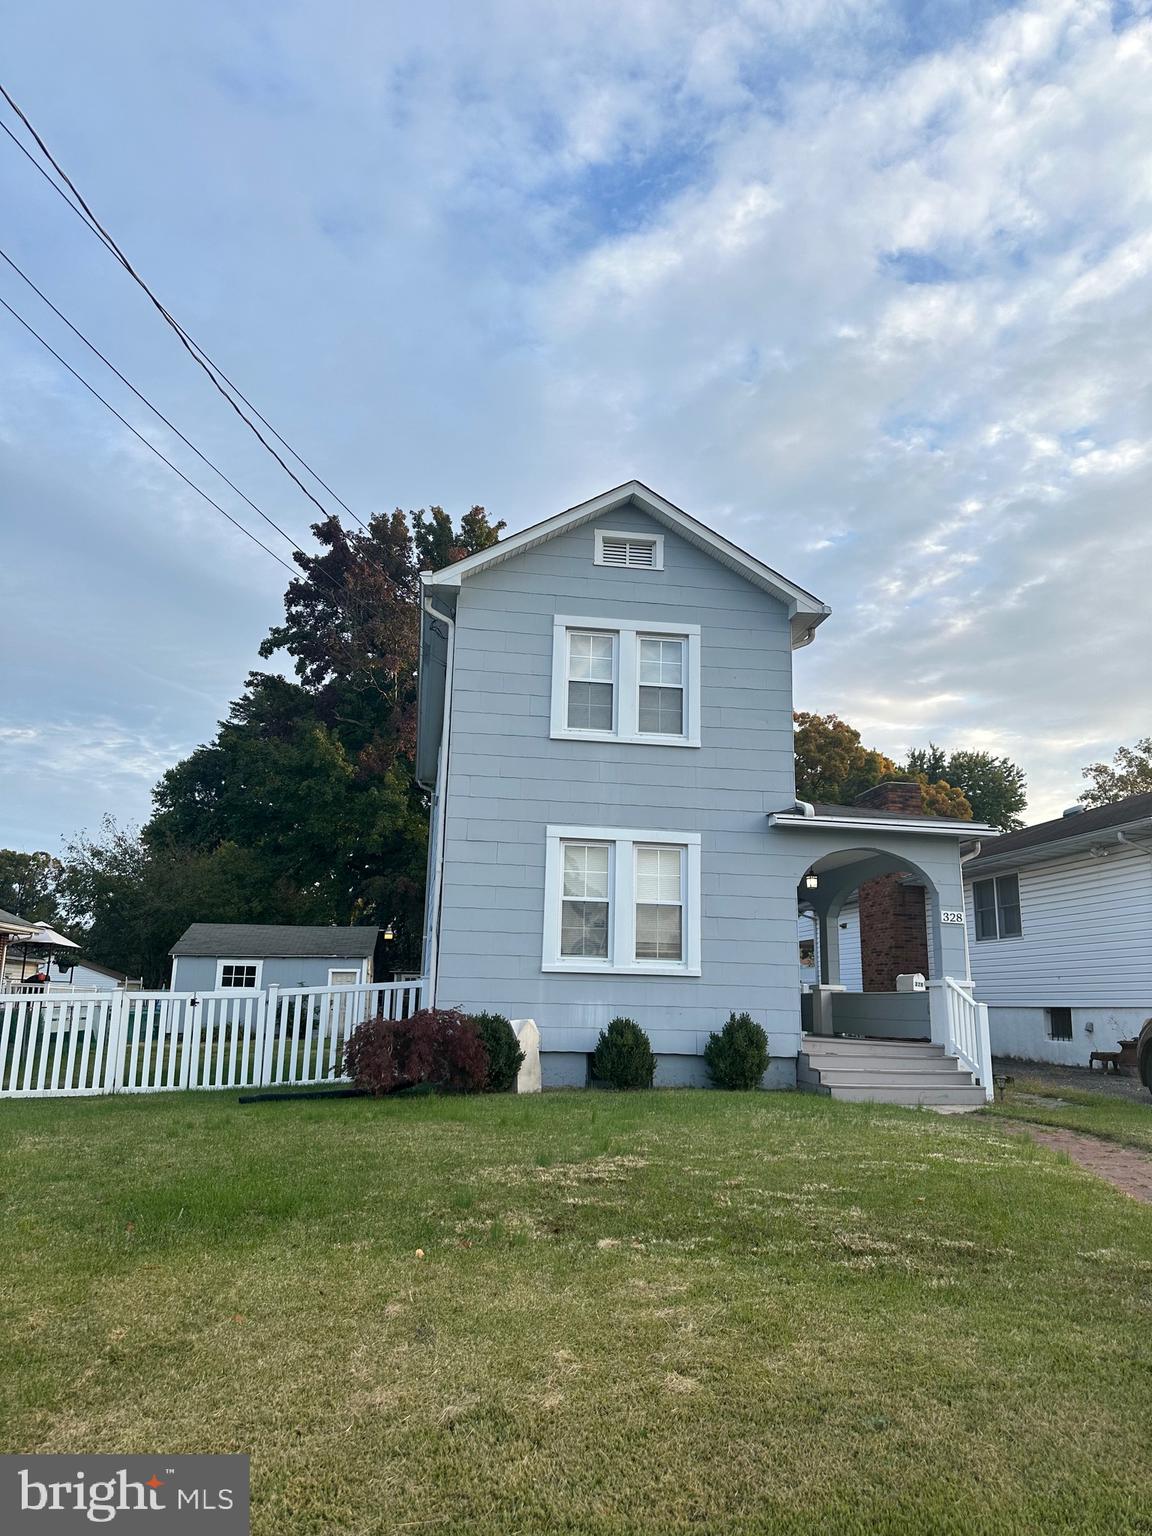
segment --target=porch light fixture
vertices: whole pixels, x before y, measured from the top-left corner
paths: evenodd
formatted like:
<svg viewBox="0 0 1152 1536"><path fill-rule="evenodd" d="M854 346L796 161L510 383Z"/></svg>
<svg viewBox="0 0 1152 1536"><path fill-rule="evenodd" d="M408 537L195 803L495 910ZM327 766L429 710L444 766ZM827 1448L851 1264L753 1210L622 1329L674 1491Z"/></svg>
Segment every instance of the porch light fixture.
<svg viewBox="0 0 1152 1536"><path fill-rule="evenodd" d="M390 921L385 927L383 931L383 939L390 942L394 937L394 930Z"/></svg>
<svg viewBox="0 0 1152 1536"><path fill-rule="evenodd" d="M813 890L818 888L818 876L814 873L808 873L805 877L805 885L808 890Z"/></svg>

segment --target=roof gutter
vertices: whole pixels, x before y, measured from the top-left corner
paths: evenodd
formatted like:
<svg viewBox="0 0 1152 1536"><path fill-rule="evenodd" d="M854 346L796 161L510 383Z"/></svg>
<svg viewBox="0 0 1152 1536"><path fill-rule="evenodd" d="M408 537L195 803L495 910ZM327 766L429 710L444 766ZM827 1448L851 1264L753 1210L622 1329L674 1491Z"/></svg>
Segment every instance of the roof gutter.
<svg viewBox="0 0 1152 1536"><path fill-rule="evenodd" d="M930 819L896 818L886 819L850 817L817 817L813 814L790 812L778 812L767 815L770 827L865 831L874 835L895 832L971 839L974 833L990 836L996 836L996 829L982 825L974 827L972 823L934 818Z"/></svg>
<svg viewBox="0 0 1152 1536"><path fill-rule="evenodd" d="M432 792L433 797L423 960L422 970L429 986L424 1006L434 1006L438 971L439 939L442 905L443 876L451 706L456 626L454 618L435 609L425 589L422 598L423 611L431 618L445 623L448 629L442 723L438 752L436 782Z"/></svg>

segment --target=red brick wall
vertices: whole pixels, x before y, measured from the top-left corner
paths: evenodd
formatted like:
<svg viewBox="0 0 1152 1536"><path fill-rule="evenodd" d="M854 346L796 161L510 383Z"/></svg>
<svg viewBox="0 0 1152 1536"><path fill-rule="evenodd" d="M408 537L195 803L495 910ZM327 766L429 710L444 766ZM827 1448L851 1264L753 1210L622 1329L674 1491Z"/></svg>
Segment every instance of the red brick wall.
<svg viewBox="0 0 1152 1536"><path fill-rule="evenodd" d="M863 987L865 992L894 991L897 975L918 972L929 975L925 887L903 884L899 874L891 874L863 883L859 890L860 935Z"/></svg>
<svg viewBox="0 0 1152 1536"><path fill-rule="evenodd" d="M929 975L925 888L905 884L896 872L862 884L859 891L860 933L863 985L865 991L894 991L897 975L918 972ZM924 816L921 786L917 783L892 781L875 786L857 797L856 804L908 816Z"/></svg>

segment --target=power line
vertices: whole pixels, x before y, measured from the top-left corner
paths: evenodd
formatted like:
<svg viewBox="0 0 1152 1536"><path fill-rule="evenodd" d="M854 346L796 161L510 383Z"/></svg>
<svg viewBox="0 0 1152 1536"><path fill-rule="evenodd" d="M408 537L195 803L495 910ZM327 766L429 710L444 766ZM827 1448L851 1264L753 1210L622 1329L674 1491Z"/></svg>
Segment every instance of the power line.
<svg viewBox="0 0 1152 1536"><path fill-rule="evenodd" d="M331 514L291 468L236 402L233 395L243 402L286 450L365 532L368 527L261 413L170 313L136 270L112 236L100 222L67 173L53 155L24 112L0 82L0 94L15 113L68 190L59 184L11 130L1 122L1 127L72 210L109 251L138 285L218 391L263 446L306 496L326 518Z"/></svg>
<svg viewBox="0 0 1152 1536"><path fill-rule="evenodd" d="M59 354L39 332L0 295L0 305L15 319L87 390L141 442L170 468L184 483L286 570L295 578L300 574L186 475L135 427L91 384Z"/></svg>
<svg viewBox="0 0 1152 1536"><path fill-rule="evenodd" d="M84 344L150 411L260 517L289 543L300 555L306 553L297 543L294 538L268 515L245 493L150 400L109 359L51 300L0 246L0 257L48 307Z"/></svg>
<svg viewBox="0 0 1152 1536"><path fill-rule="evenodd" d="M69 327L111 370L136 396L265 520L288 541L302 558L310 562L311 568L326 579L334 590L337 603L354 623L363 622L363 614L355 611L345 585L338 581L321 563L322 557L310 556L282 529L242 492L129 381L47 298L1 249L0 255ZM57 361L74 378L141 442L181 479L184 483L287 571L294 579L299 579L301 572L285 561L189 477L133 425L22 316L0 295L0 306L16 319Z"/></svg>

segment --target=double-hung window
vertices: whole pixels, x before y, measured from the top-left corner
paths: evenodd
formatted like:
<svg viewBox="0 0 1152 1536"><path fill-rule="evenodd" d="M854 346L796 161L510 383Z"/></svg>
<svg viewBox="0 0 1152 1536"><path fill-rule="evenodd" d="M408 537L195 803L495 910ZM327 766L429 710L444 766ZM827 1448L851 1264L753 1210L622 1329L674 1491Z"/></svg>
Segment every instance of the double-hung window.
<svg viewBox="0 0 1152 1536"><path fill-rule="evenodd" d="M571 827L547 827L543 970L694 975L700 974L700 834Z"/></svg>
<svg viewBox="0 0 1152 1536"><path fill-rule="evenodd" d="M985 940L1021 937L1022 931L1019 880L1017 874L1010 874L973 882L973 898L976 940Z"/></svg>
<svg viewBox="0 0 1152 1536"><path fill-rule="evenodd" d="M619 741L634 744L700 746L700 626L612 619L586 619L557 616L554 622L554 645L551 735L558 739Z"/></svg>

